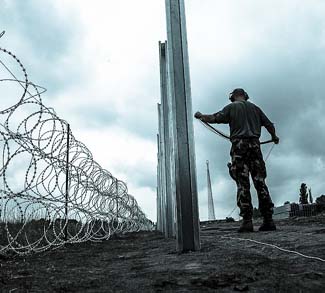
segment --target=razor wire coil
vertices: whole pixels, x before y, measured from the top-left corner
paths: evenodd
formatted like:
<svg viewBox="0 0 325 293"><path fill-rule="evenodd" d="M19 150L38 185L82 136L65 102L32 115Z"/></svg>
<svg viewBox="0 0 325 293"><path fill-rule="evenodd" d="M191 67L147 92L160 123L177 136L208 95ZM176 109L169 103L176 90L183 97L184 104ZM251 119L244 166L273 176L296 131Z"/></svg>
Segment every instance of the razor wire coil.
<svg viewBox="0 0 325 293"><path fill-rule="evenodd" d="M0 103L0 149L1 153L0 170L0 255L12 252L21 255L39 252L59 247L66 243L76 243L88 241L98 241L108 239L116 233L153 229L153 224L146 217L138 205L134 197L128 193L127 185L113 176L110 172L102 168L93 158L92 154L84 144L76 139L71 131L67 133L68 123L57 115L53 108L47 107L42 103L42 94L47 90L29 81L26 69L18 58L10 51L0 47L0 81L0 85L13 85L22 90L15 104L3 108ZM21 77L16 76L10 66L6 64L4 56L11 59L18 67ZM6 100L6 91L0 92L2 102ZM67 139L69 136L69 149Z"/></svg>

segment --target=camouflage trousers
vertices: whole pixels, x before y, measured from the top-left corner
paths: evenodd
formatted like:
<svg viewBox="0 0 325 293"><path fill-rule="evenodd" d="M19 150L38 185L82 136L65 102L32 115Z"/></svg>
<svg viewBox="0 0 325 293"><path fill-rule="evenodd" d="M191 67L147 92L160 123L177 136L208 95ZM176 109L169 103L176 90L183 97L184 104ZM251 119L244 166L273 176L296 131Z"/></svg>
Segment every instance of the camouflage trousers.
<svg viewBox="0 0 325 293"><path fill-rule="evenodd" d="M272 216L274 204L272 202L265 180L267 176L265 164L261 150L259 140L250 138L251 139L236 139L232 140L232 147L230 153L232 162L228 164L230 174L237 184L237 204L240 209L240 215L244 218L248 219L252 217L253 208L251 200L250 183L249 175L251 174L254 186L257 192L259 203L259 209L263 217L267 217Z"/></svg>

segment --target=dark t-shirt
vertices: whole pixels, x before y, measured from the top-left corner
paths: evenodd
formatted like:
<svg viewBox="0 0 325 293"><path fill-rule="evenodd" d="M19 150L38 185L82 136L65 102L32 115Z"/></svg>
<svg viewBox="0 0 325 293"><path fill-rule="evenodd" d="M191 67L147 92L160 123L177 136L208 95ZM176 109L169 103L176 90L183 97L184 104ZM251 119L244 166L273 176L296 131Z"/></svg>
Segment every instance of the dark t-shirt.
<svg viewBox="0 0 325 293"><path fill-rule="evenodd" d="M214 114L216 123L229 124L230 128L230 139L239 138L260 138L262 126L266 127L273 124L272 123L263 112L259 107L252 103L247 101L237 101L230 104L225 107L220 111Z"/></svg>

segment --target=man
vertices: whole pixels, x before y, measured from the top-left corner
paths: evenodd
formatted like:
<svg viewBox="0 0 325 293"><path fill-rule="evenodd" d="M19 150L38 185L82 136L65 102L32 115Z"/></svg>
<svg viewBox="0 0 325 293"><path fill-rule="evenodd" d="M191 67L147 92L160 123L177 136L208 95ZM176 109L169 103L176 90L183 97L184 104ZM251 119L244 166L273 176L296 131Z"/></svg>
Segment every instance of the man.
<svg viewBox="0 0 325 293"><path fill-rule="evenodd" d="M230 153L232 162L228 164L231 177L236 181L237 187L237 204L240 209L240 214L243 218L243 223L237 232L254 232L252 220L253 208L251 201L249 174L251 174L252 179L258 195L259 205L259 209L264 219L263 224L260 226L259 231L268 231L277 230L272 218L274 205L271 199L265 180L267 175L259 140L261 133L261 127L264 126L271 135L275 144L280 143L273 124L258 106L248 101L249 97L247 93L241 88L236 88L230 95L231 103L215 114L209 115L204 115L199 112L195 112L195 117L207 123L216 123L229 124L230 128L230 137L232 144Z"/></svg>

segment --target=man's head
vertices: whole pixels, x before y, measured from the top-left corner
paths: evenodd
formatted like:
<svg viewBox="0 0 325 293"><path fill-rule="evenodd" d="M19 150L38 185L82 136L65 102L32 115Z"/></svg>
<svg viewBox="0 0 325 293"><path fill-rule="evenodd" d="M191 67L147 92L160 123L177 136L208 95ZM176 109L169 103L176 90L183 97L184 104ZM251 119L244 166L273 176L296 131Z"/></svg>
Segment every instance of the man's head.
<svg viewBox="0 0 325 293"><path fill-rule="evenodd" d="M238 101L246 100L246 102L249 98L249 97L245 90L241 88L238 88L234 89L231 93L230 92L229 99L231 102Z"/></svg>

